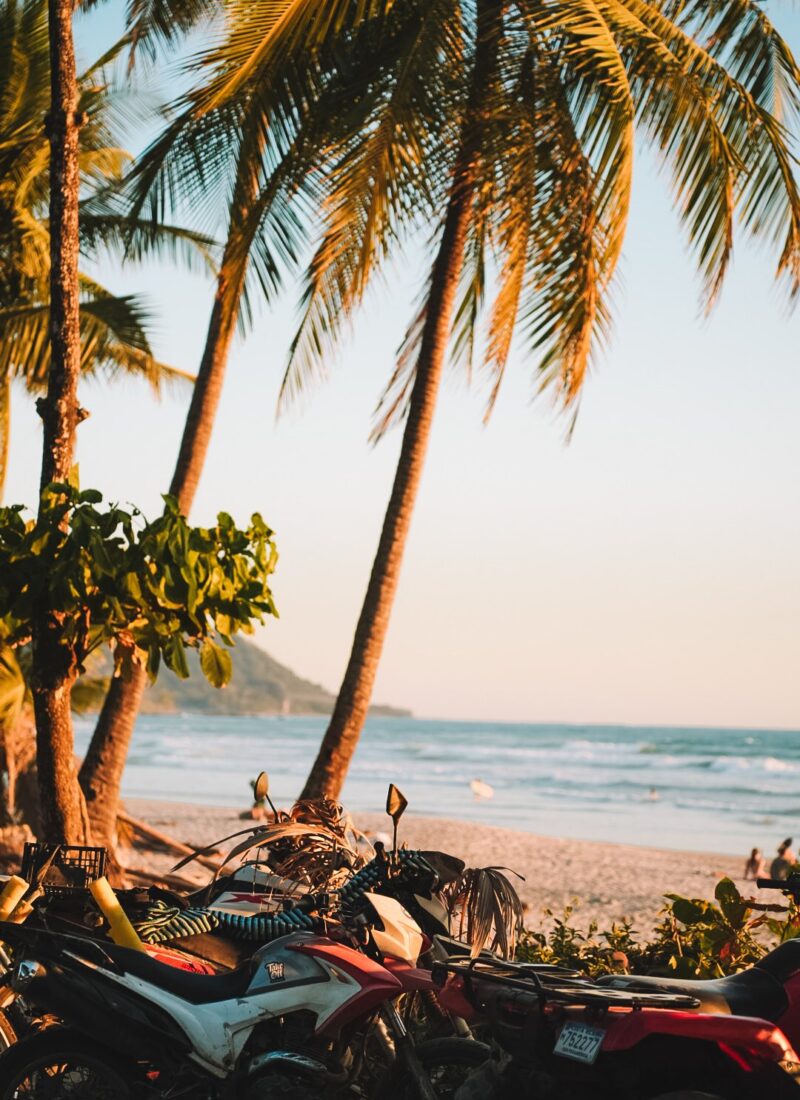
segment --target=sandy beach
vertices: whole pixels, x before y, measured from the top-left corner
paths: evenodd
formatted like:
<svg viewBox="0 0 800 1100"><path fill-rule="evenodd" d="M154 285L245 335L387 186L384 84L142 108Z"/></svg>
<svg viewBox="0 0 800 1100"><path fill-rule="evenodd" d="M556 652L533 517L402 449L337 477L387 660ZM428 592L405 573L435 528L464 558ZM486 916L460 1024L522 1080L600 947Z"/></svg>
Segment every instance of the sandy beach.
<svg viewBox="0 0 800 1100"><path fill-rule="evenodd" d="M472 866L504 865L524 876L517 886L527 907L526 923L533 928L541 923L543 908L560 909L578 899L579 908L574 922L583 928L594 918L604 927L623 917L631 918L637 931L646 935L656 922L665 891L696 897L712 897L715 884L724 875L729 875L749 894L751 885L741 882L744 860L712 853L684 852L606 843L565 840L507 829L409 814L401 822L400 837L409 847L442 849L458 856ZM130 799L125 803L131 814L176 839L193 845L208 844L247 826L234 809ZM385 831L388 823L383 815L355 814L355 824L366 832ZM175 860L171 857L154 855L146 864L164 872ZM142 863L142 855L131 855L131 864Z"/></svg>

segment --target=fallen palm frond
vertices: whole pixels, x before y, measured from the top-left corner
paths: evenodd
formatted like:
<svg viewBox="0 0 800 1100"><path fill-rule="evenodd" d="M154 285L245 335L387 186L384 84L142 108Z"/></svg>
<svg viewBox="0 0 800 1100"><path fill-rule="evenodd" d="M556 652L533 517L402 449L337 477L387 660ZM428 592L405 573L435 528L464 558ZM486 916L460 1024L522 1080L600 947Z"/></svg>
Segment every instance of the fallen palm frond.
<svg viewBox="0 0 800 1100"><path fill-rule="evenodd" d="M457 924L457 936L470 944L473 956L485 949L498 953L505 958L511 957L523 926L523 905L516 890L505 873L508 868L489 867L485 868L466 868L458 878L443 889L441 898Z"/></svg>
<svg viewBox="0 0 800 1100"><path fill-rule="evenodd" d="M194 860L203 860L213 850L232 840L239 838L216 869L212 883L238 861L238 866L263 863L278 876L303 884L313 889L334 889L375 854L364 835L357 830L339 803L326 799L297 801L289 812L278 811L277 820L270 824L254 826L223 838L209 847L193 850L173 868L176 872Z"/></svg>

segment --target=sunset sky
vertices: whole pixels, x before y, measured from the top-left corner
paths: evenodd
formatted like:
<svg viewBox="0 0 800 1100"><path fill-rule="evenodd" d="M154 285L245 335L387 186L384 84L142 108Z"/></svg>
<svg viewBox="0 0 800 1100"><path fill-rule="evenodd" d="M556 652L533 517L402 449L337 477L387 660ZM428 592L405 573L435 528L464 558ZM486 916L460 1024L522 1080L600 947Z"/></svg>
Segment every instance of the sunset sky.
<svg viewBox="0 0 800 1100"><path fill-rule="evenodd" d="M431 451L376 692L377 700L410 707L419 716L572 722L799 727L800 723L800 355L800 312L791 313L772 279L773 259L740 237L723 299L709 319L703 319L697 280L671 210L668 184L644 151L637 160L635 198L616 303L614 340L587 383L575 437L565 446L565 423L544 399L531 404L535 364L517 344L493 420L482 428L484 388L451 374L442 394ZM275 424L275 399L296 312L297 287L261 312L252 334L235 346L212 448L193 519L203 523L224 507L241 522L257 509L275 529L281 556L274 587L282 618L259 633L258 641L297 672L335 690L344 668L400 446L397 431L375 450L367 442L371 416L427 269L413 250L368 301L327 382ZM92 414L78 435L81 482L154 513L170 479L188 394L169 394L157 405L143 385L87 383L81 399ZM157 314L154 346L161 359L188 370L197 369L212 295L210 283L163 263L120 274L110 261L98 273L114 290L145 292ZM16 392L8 501L34 501L40 457L40 434L31 401ZM80 51L86 59L113 34L121 3L80 21ZM800 17L786 6L772 15L800 52Z"/></svg>

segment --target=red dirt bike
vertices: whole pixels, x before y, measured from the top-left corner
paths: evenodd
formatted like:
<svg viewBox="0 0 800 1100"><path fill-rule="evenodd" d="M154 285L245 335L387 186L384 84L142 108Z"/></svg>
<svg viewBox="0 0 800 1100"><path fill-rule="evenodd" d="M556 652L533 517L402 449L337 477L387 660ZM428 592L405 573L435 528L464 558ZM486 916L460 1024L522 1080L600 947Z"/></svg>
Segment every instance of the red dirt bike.
<svg viewBox="0 0 800 1100"><path fill-rule="evenodd" d="M470 963L455 961L436 967L435 978L441 986L440 1000L453 1014L463 1011L465 1002L485 1017L502 1054L472 1075L457 1093L457 1100L692 1100L800 1100L800 939L785 942L753 967L728 977L707 981L613 975L594 981L560 968L475 960ZM759 880L759 886L778 889L800 899L800 876L792 881Z"/></svg>

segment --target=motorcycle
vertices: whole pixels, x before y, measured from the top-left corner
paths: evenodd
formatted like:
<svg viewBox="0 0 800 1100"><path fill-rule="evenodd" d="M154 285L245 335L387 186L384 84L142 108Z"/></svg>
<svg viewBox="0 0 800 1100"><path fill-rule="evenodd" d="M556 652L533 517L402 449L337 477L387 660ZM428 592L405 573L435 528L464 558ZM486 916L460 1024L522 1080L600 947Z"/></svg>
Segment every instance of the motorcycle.
<svg viewBox="0 0 800 1100"><path fill-rule="evenodd" d="M467 1072L487 1059L487 1046L454 1037L415 1045L393 1001L431 978L416 965L426 942L418 925L394 898L367 891L351 892L339 915L340 924L321 933L297 931L261 947L238 969L215 975L202 975L167 966L147 954L83 936L14 925L0 926L0 937L13 944L15 961L10 978L11 991L63 1023L24 1039L0 1057L0 1100L34 1097L44 1081L51 1100L81 1095L98 1100L191 1096L203 1100L306 1100L326 1094L364 1096L364 1059L368 1047L383 1047L385 1071L372 1082L373 1090L394 1100L431 1100L452 1095ZM329 894L308 894L289 910L327 922L332 903ZM400 863L395 843L393 858Z"/></svg>
<svg viewBox="0 0 800 1100"><path fill-rule="evenodd" d="M442 1003L457 1013L465 1001L486 1018L500 1055L470 1077L456 1094L462 1100L634 1100L800 1100L800 940L786 941L749 969L724 978L705 981L610 974L594 982L573 971L559 968L478 960L440 964L435 971ZM800 877L793 881L758 880L761 887L780 889L800 900Z"/></svg>

